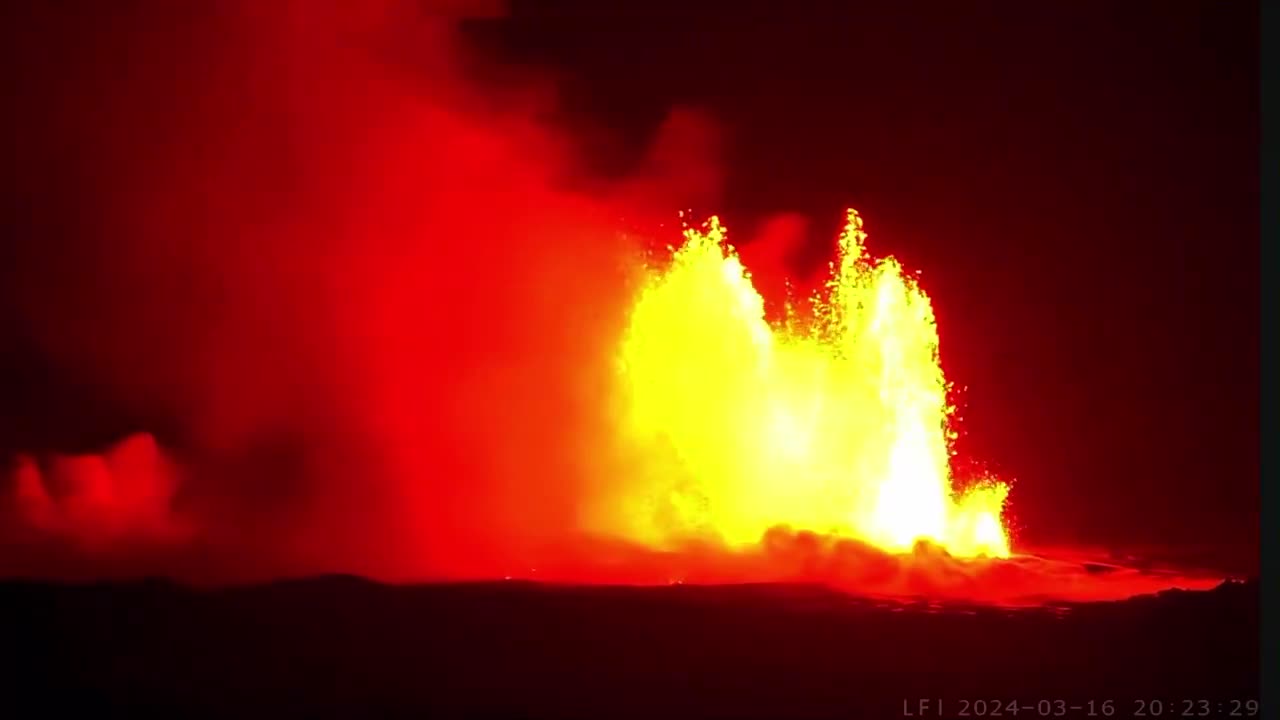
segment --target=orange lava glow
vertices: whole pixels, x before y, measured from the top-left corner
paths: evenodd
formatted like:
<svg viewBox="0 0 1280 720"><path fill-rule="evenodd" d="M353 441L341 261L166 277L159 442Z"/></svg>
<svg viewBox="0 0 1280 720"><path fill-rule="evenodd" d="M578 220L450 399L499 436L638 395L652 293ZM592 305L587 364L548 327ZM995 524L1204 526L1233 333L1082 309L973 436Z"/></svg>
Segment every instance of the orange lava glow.
<svg viewBox="0 0 1280 720"><path fill-rule="evenodd" d="M958 557L1008 557L1011 546L1002 518L1008 487L988 479L957 492L951 474L948 387L939 362L937 329L929 298L892 258L877 260L866 254L862 219L851 209L826 286L804 307L791 302L785 322L767 322L764 302L716 217L700 229L688 228L666 267L647 269L645 283L632 308L618 357L623 435L638 451L639 476L598 519L604 528L651 547L663 547L697 538L714 538L734 547L756 544L777 525L855 539L889 552L906 552L923 539Z"/></svg>

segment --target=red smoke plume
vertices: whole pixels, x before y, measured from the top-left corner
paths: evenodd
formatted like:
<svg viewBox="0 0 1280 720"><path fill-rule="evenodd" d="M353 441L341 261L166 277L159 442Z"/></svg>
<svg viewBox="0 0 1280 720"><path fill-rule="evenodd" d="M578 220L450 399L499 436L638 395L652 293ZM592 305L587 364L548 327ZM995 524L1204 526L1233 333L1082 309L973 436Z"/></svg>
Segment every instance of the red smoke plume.
<svg viewBox="0 0 1280 720"><path fill-rule="evenodd" d="M661 129L653 153L636 176L586 195L568 189L583 173L570 143L515 102L527 95L487 91L467 78L457 22L464 7L424 12L411 3L309 2L131 6L101 19L114 30L56 78L68 91L55 104L48 146L71 145L85 182L77 210L89 220L73 254L36 252L24 275L21 298L43 347L61 363L107 387L115 400L142 417L163 417L175 431L163 439L187 472L169 507L214 555L236 553L244 566L357 571L386 575L501 572L531 544L541 544L573 526L585 448L598 444L607 356L624 313L626 271L634 249L619 231L668 215L686 197L715 193L714 129L696 114L677 111ZM18 494L36 498L30 466L22 466ZM44 510L22 505L32 525Z"/></svg>

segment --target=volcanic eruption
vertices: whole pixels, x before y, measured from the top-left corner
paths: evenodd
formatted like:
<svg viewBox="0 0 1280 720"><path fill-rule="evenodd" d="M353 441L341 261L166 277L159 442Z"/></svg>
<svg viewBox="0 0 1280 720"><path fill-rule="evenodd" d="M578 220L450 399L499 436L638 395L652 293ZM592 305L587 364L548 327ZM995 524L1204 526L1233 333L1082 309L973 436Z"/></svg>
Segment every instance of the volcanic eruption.
<svg viewBox="0 0 1280 720"><path fill-rule="evenodd" d="M1259 584L1217 544L1257 509L1243 482L1256 451L1247 312L1245 233L1257 101L1245 66L1249 3L937 3L768 4L777 7L473 0L67 0L8 4L1 45L16 93L0 282L0 716L197 717L908 718L974 716L1258 716Z"/></svg>
<svg viewBox="0 0 1280 720"><path fill-rule="evenodd" d="M623 433L647 452L638 461L642 470L616 509L625 536L659 545L682 535L711 534L733 545L754 544L774 525L859 539L889 552L909 551L918 541L930 541L959 556L1008 557L1011 547L1001 517L1008 487L991 481L956 493L950 469L947 387L938 358L938 338L929 298L892 258L877 262L866 253L862 218L850 210L827 285L803 309L791 303L781 324L766 321L763 300L715 217L702 230L689 228L666 268L652 270L632 309L618 359L624 402Z"/></svg>
<svg viewBox="0 0 1280 720"><path fill-rule="evenodd" d="M1114 596L1206 581L1043 564L1011 538L1006 481L955 471L953 414L931 299L899 261L870 254L861 216L849 211L824 283L792 292L780 317L766 312L766 285L786 268L751 268L730 244L719 218L685 227L679 247L643 257L645 243L670 239L657 229L692 197L716 198L720 174L714 121L686 108L671 109L631 176L600 181L570 149L584 139L546 122L540 93L503 95L473 81L453 19L423 18L414 3L386 2L356 12L344 3L216 4L163 17L174 33L148 34L129 22L80 46L93 62L68 63L57 80L76 91L41 93L31 103L54 120L22 156L60 193L63 174L83 178L55 215L81 218L68 247L33 242L11 287L33 346L137 421L114 448L18 457L3 485L0 573L29 575L154 573L210 581L340 571L393 580L518 577L592 583L728 582L809 579L860 592L989 598ZM94 80L107 58L127 58L116 88ZM71 166L67 173L49 171L41 150ZM88 129L78 120L100 109L109 120Z"/></svg>

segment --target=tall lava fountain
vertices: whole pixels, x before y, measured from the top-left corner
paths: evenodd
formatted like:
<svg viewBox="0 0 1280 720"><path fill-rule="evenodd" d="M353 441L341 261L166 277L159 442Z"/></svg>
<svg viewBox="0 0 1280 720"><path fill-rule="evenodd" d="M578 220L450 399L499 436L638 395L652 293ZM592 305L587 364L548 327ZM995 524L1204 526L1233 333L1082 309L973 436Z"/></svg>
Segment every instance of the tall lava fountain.
<svg viewBox="0 0 1280 720"><path fill-rule="evenodd" d="M689 228L666 268L651 269L631 312L619 356L623 434L638 451L639 477L607 512L626 536L653 546L691 537L714 536L732 545L754 544L775 525L857 539L890 552L909 550L917 541L927 540L958 556L1009 556L1009 542L1001 517L1008 486L988 480L956 494L950 471L948 388L938 359L938 335L929 298L892 258L876 261L866 253L862 218L850 210L827 285L804 307L790 302L785 322L771 325L765 317L764 302L716 217L701 230Z"/></svg>

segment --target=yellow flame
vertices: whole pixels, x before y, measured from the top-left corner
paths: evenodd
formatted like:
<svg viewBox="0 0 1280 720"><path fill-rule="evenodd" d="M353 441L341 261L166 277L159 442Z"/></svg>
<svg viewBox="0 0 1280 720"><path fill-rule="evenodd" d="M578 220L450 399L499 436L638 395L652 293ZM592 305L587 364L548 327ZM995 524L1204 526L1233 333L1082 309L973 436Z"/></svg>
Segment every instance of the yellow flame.
<svg viewBox="0 0 1280 720"><path fill-rule="evenodd" d="M851 209L826 291L814 297L811 316L803 320L792 306L780 328L767 323L762 299L715 216L700 230L690 228L667 268L647 271L646 283L635 302L619 354L626 437L644 451L613 528L638 541L659 546L694 537L713 535L731 544L756 543L770 527L781 525L856 538L893 552L908 551L919 540L929 540L960 556L1008 556L1010 547L1001 517L1008 487L988 481L962 494L953 493L949 456L947 385L938 360L938 336L930 300L891 258L877 262L865 256L862 220Z"/></svg>

